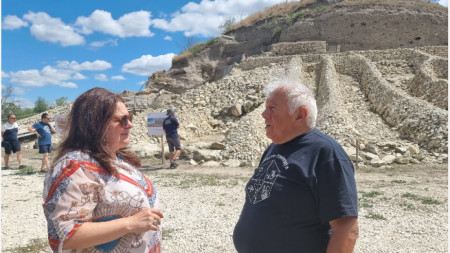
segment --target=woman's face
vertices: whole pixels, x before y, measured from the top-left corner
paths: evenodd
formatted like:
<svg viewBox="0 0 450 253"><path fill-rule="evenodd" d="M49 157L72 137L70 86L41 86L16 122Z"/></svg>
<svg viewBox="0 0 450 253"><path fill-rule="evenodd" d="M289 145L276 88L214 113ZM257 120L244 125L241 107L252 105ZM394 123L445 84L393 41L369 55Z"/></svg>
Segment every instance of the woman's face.
<svg viewBox="0 0 450 253"><path fill-rule="evenodd" d="M125 147L130 141L129 137L130 135L130 131L133 126L133 124L128 120L126 125L127 126L123 127L120 121L124 115L129 115L128 111L124 103L120 102L116 105L116 110L112 119L111 120L107 129L106 138L107 136L107 142L110 149L111 153L115 153L121 148Z"/></svg>

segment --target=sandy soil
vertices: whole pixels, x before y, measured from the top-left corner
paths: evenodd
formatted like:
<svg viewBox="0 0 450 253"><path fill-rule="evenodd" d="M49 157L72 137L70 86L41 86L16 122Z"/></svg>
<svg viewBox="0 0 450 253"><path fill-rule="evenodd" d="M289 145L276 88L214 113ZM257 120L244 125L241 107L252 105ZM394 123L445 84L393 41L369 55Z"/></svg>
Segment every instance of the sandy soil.
<svg viewBox="0 0 450 253"><path fill-rule="evenodd" d="M359 215L360 235L354 252L447 252L448 210L448 164L412 164L405 166L392 166L380 168L359 168L356 173L359 202ZM237 219L244 200L244 188L247 180L253 173L254 168L193 166L184 161L180 161L180 166L174 170L168 169L168 163L162 165L159 159L142 159L143 171L159 187L164 210L167 215L163 248L164 252L177 252L178 247L190 248L186 252L235 252L231 239L232 230ZM42 213L41 201L43 173L37 173L25 176L19 175L16 170L2 171L2 250L30 243L33 238L46 239L45 220ZM24 164L33 166L36 171L40 169L41 157L36 150L24 150ZM181 227L200 223L205 222L201 229L193 227L189 235ZM195 220L197 209L188 208L201 205L202 218ZM17 167L16 156L11 156L10 166ZM197 180L203 179L220 178L209 185L207 180ZM17 226L16 220L22 220L25 226ZM192 217L182 216L187 212L193 212ZM229 204L224 205L226 199L234 199ZM196 244L192 244L193 237L199 240ZM188 200L190 207L183 205ZM221 213L221 218L217 219L217 213ZM205 241L206 235L213 236ZM197 194L201 199L191 197Z"/></svg>

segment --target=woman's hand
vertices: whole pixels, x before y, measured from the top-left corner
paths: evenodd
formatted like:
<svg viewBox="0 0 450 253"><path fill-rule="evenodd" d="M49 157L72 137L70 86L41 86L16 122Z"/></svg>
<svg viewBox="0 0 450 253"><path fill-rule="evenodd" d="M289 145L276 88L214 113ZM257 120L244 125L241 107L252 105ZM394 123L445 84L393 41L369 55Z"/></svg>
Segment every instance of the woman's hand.
<svg viewBox="0 0 450 253"><path fill-rule="evenodd" d="M152 223L156 220L158 225L161 223L161 219L163 216L160 210L151 208L147 208L139 211L132 216L112 220L103 222L87 222L78 228L77 232L68 238L64 243L63 249L82 249L109 242L130 233L142 233L151 230L157 230L158 226Z"/></svg>
<svg viewBox="0 0 450 253"><path fill-rule="evenodd" d="M127 217L129 224L131 232L138 233L147 232L145 231L152 230L157 230L160 223L161 225L161 218L163 218L164 217L161 211L157 209L151 208L147 208L141 210L132 216L128 217ZM153 225L155 220L156 220L158 225Z"/></svg>

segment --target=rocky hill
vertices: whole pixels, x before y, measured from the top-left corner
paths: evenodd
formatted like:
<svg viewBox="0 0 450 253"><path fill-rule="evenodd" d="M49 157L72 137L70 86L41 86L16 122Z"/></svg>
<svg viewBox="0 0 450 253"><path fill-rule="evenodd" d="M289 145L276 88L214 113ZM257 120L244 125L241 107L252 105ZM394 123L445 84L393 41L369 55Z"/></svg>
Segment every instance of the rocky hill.
<svg viewBox="0 0 450 253"><path fill-rule="evenodd" d="M244 53L247 57L269 53L273 51L273 47L280 43L306 41L321 41L325 43L325 52L329 53L365 50L379 50L401 48L410 48L426 46L448 46L448 9L437 4L418 0L306 0L299 2L281 3L262 13L257 13L228 30L221 38L212 39L204 43L200 43L187 50L174 58L171 70L156 73L149 78L147 91L151 92L155 90L164 89L176 93L180 93L208 82L215 81L225 76L233 64L240 62ZM314 47L303 53L315 53Z"/></svg>
<svg viewBox="0 0 450 253"><path fill-rule="evenodd" d="M269 82L288 75L298 78L315 92L319 110L317 127L337 140L344 148L353 160L360 165L382 166L391 164L424 163L447 163L448 137L448 44L421 35L430 46L422 46L420 40L414 40L414 44L404 44L421 47L384 49L401 46L382 42L378 44L383 50L372 50L375 46L366 45L362 48L352 48L349 44L341 43L341 50L331 50L328 41L314 41L278 42L270 45L264 53L252 55L228 65L214 59L212 51L216 50L224 54L223 45L235 45L236 51L228 59L242 57L240 44L235 41L213 44L203 52L179 61L169 71L158 73L151 77L146 89L137 95L124 91L123 96L132 97L137 106L131 148L141 156L160 156L161 138L147 135L146 124L147 112L163 112L169 107L175 108L181 124L180 132L183 148L182 158L191 160L193 164L197 163L254 166L271 140L265 137L264 122L261 116L264 106L263 87ZM372 20L375 7L365 6L347 7L350 14L358 10L360 20ZM413 12L419 16L437 20L445 16L439 8ZM216 80L206 74L198 76L197 67L202 66L207 73L218 72L222 65L226 67L221 78ZM397 25L413 34L418 27L411 20ZM393 20L386 8L376 7L386 20ZM337 18L339 12L344 16L343 8L338 7L336 13L326 12L316 16L330 15ZM50 114L67 114L67 108L56 108ZM37 116L18 123L26 126L38 120ZM376 37L370 37L366 40L373 44ZM179 79L172 78L177 70ZM390 10L393 17L398 11ZM187 80L197 80L194 85ZM434 44L446 44L441 47Z"/></svg>

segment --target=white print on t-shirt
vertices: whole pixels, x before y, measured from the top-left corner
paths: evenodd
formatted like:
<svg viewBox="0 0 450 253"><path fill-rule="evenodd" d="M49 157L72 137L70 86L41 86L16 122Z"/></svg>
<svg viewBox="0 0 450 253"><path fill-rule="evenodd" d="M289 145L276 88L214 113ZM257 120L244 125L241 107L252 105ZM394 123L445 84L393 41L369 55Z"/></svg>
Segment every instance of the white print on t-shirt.
<svg viewBox="0 0 450 253"><path fill-rule="evenodd" d="M279 154L271 155L267 157L262 161L260 165L255 171L255 173L248 183L246 190L249 201L253 204L255 204L266 199L270 197L271 190L278 176L283 168L286 170L288 167L287 159Z"/></svg>
<svg viewBox="0 0 450 253"><path fill-rule="evenodd" d="M263 164L257 169L256 168L255 174L251 179L246 189L249 200L253 205L268 198L270 195L271 190L276 179L280 172L278 166L273 159L271 162Z"/></svg>

